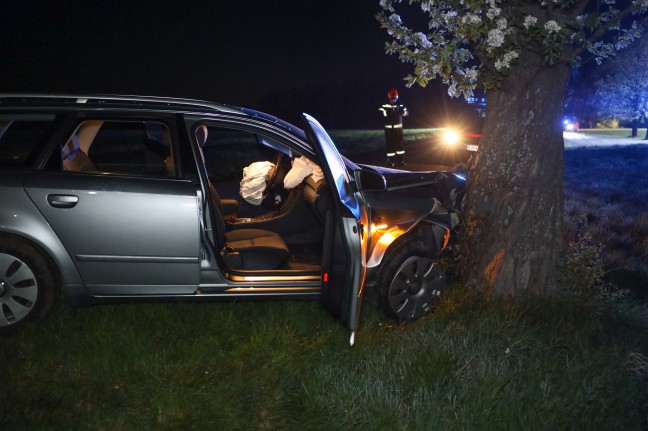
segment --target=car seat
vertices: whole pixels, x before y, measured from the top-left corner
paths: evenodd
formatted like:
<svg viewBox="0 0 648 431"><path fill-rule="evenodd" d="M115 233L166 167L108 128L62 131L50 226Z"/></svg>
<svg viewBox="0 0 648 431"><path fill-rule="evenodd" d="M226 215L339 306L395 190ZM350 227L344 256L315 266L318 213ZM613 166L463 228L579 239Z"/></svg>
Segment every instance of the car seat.
<svg viewBox="0 0 648 431"><path fill-rule="evenodd" d="M288 259L289 253L288 247L282 237L277 233L261 229L239 229L227 231L219 196L210 180L209 190L213 204L216 233L222 259L227 267L234 270L272 270L277 269ZM201 147L206 141L207 135L207 127L203 125L196 129L196 139Z"/></svg>

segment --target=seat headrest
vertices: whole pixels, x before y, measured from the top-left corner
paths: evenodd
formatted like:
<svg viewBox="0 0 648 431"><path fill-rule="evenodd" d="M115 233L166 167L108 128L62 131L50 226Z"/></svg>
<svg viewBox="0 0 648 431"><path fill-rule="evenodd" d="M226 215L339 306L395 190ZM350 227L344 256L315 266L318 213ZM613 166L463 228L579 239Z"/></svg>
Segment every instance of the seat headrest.
<svg viewBox="0 0 648 431"><path fill-rule="evenodd" d="M195 130L196 139L198 143L201 147L206 143L208 136L208 129L206 125L201 125Z"/></svg>

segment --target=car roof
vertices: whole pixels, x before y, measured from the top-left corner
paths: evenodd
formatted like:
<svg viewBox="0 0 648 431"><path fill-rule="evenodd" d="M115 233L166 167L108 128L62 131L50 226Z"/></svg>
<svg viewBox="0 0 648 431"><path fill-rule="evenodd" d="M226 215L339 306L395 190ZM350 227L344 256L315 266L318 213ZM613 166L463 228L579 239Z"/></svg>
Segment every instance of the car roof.
<svg viewBox="0 0 648 431"><path fill-rule="evenodd" d="M264 120L295 134L305 141L307 140L305 133L299 128L274 116L251 109L206 101L202 100L152 96L125 95L61 94L0 93L0 109L6 107L35 108L43 107L58 108L71 108L75 106L82 105L87 108L114 108L131 109L135 108L174 112L214 114L220 113L240 115Z"/></svg>

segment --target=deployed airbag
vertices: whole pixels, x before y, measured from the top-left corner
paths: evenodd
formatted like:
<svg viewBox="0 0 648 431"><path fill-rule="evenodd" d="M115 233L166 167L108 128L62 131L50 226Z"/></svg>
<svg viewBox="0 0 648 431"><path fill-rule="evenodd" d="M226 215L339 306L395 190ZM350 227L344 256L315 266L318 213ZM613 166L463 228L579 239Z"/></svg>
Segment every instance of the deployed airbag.
<svg viewBox="0 0 648 431"><path fill-rule="evenodd" d="M240 184L240 194L248 203L255 205L260 205L263 200L263 193L266 189L269 172L275 167L273 163L266 161L255 162L243 169L243 178Z"/></svg>
<svg viewBox="0 0 648 431"><path fill-rule="evenodd" d="M323 173L320 167L305 157L298 157L293 160L292 167L284 179L284 187L287 189L291 189L299 185L307 176L312 175L314 181L316 182L323 179Z"/></svg>

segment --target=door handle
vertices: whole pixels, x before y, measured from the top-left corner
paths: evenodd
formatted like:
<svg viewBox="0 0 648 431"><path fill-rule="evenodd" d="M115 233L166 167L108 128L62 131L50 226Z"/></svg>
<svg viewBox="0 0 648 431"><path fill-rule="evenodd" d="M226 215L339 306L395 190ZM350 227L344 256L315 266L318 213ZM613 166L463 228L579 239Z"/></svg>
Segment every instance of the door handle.
<svg viewBox="0 0 648 431"><path fill-rule="evenodd" d="M47 198L48 203L53 207L58 208L73 208L77 204L79 200L78 196L72 195L60 195L55 194L51 195L48 195Z"/></svg>

